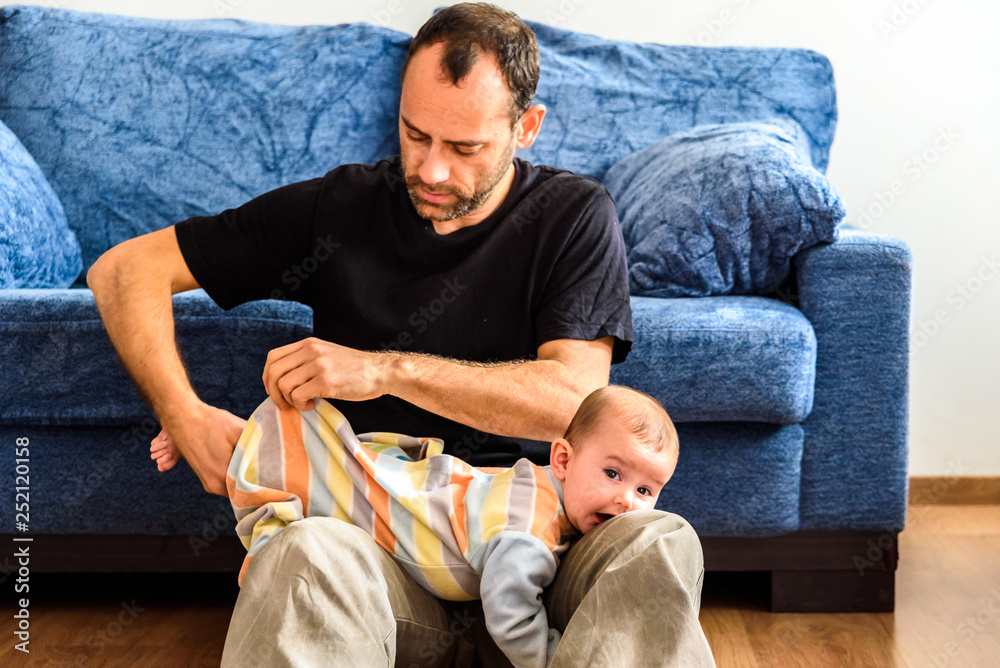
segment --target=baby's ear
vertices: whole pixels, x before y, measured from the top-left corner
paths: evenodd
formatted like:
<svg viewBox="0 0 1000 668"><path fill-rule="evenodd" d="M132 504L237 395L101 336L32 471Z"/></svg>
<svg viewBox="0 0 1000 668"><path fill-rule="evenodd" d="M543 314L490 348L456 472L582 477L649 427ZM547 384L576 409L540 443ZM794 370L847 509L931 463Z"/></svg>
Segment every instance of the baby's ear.
<svg viewBox="0 0 1000 668"><path fill-rule="evenodd" d="M564 439L560 438L552 442L550 453L550 465L553 472L560 481L565 479L567 465L572 453L572 445Z"/></svg>

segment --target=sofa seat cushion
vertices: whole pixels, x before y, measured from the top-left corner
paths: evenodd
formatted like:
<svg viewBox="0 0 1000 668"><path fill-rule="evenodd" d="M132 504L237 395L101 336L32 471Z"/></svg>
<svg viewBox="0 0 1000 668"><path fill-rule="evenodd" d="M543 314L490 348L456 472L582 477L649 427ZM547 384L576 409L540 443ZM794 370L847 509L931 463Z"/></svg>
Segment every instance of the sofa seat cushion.
<svg viewBox="0 0 1000 668"><path fill-rule="evenodd" d="M134 423L152 415L121 364L111 344L89 289L0 290L0 338L4 343L4 354L0 359L0 419L1 424L89 425ZM247 304L227 312L215 305L201 289L173 297L179 347L194 388L204 401L242 416L250 415L266 394L260 379L268 350L311 336L312 313L310 308L292 302L264 301Z"/></svg>
<svg viewBox="0 0 1000 668"><path fill-rule="evenodd" d="M674 474L659 496L656 508L681 515L691 523L700 536L755 536L776 535L800 529L799 504L804 431L800 425L781 426L742 422L729 423L677 424L680 447L679 460Z"/></svg>
<svg viewBox="0 0 1000 668"><path fill-rule="evenodd" d="M743 421L787 425L800 423L812 411L816 361L816 337L810 322L793 306L771 298L747 296L720 296L694 299L631 297L635 338L631 354L624 363L612 367L611 382L625 384L648 393L660 400L675 423Z"/></svg>

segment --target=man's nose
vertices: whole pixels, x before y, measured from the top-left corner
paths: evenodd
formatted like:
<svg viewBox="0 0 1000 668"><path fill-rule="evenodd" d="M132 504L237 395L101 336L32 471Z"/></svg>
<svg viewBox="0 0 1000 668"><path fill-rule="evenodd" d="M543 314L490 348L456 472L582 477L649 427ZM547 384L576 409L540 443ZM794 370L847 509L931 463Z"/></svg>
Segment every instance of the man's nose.
<svg viewBox="0 0 1000 668"><path fill-rule="evenodd" d="M432 145L428 150L420 167L418 170L418 174L423 182L429 185L446 182L450 174L450 168L441 146Z"/></svg>

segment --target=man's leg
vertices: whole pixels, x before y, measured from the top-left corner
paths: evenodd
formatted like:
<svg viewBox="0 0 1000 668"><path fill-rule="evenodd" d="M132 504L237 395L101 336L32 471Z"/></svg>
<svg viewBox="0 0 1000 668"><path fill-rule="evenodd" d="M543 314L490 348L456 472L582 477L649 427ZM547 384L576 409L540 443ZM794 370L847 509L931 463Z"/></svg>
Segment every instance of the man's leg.
<svg viewBox="0 0 1000 668"><path fill-rule="evenodd" d="M679 516L653 509L626 513L595 528L572 547L561 564L555 581L545 595L550 625L564 632L550 668L609 668L625 666L714 667L714 660L698 618L704 569L701 543L691 526Z"/></svg>
<svg viewBox="0 0 1000 668"><path fill-rule="evenodd" d="M448 612L441 602L420 586L363 530L334 518L312 517L291 524L276 535L251 561L231 620L222 661L222 667L334 666L346 668L423 668L451 666L458 644L456 634L463 622Z"/></svg>

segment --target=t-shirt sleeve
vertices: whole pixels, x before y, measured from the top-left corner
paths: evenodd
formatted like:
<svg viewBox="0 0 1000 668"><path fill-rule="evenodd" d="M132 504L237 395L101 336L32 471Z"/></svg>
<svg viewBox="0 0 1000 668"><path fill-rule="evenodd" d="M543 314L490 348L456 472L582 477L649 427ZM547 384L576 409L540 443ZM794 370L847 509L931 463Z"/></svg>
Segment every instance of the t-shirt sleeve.
<svg viewBox="0 0 1000 668"><path fill-rule="evenodd" d="M555 262L536 321L536 348L548 341L565 338L591 341L608 336L615 336L612 363L624 361L631 348L633 337L625 248L613 200L603 186L599 186L568 233L565 244Z"/></svg>
<svg viewBox="0 0 1000 668"><path fill-rule="evenodd" d="M315 249L316 240L311 238L323 178L281 187L264 194L235 209L228 209L215 216L197 217L176 224L175 229L180 250L192 274L198 283L217 304L227 310L249 301L263 299L286 299L306 302L302 280L296 272Z"/></svg>

